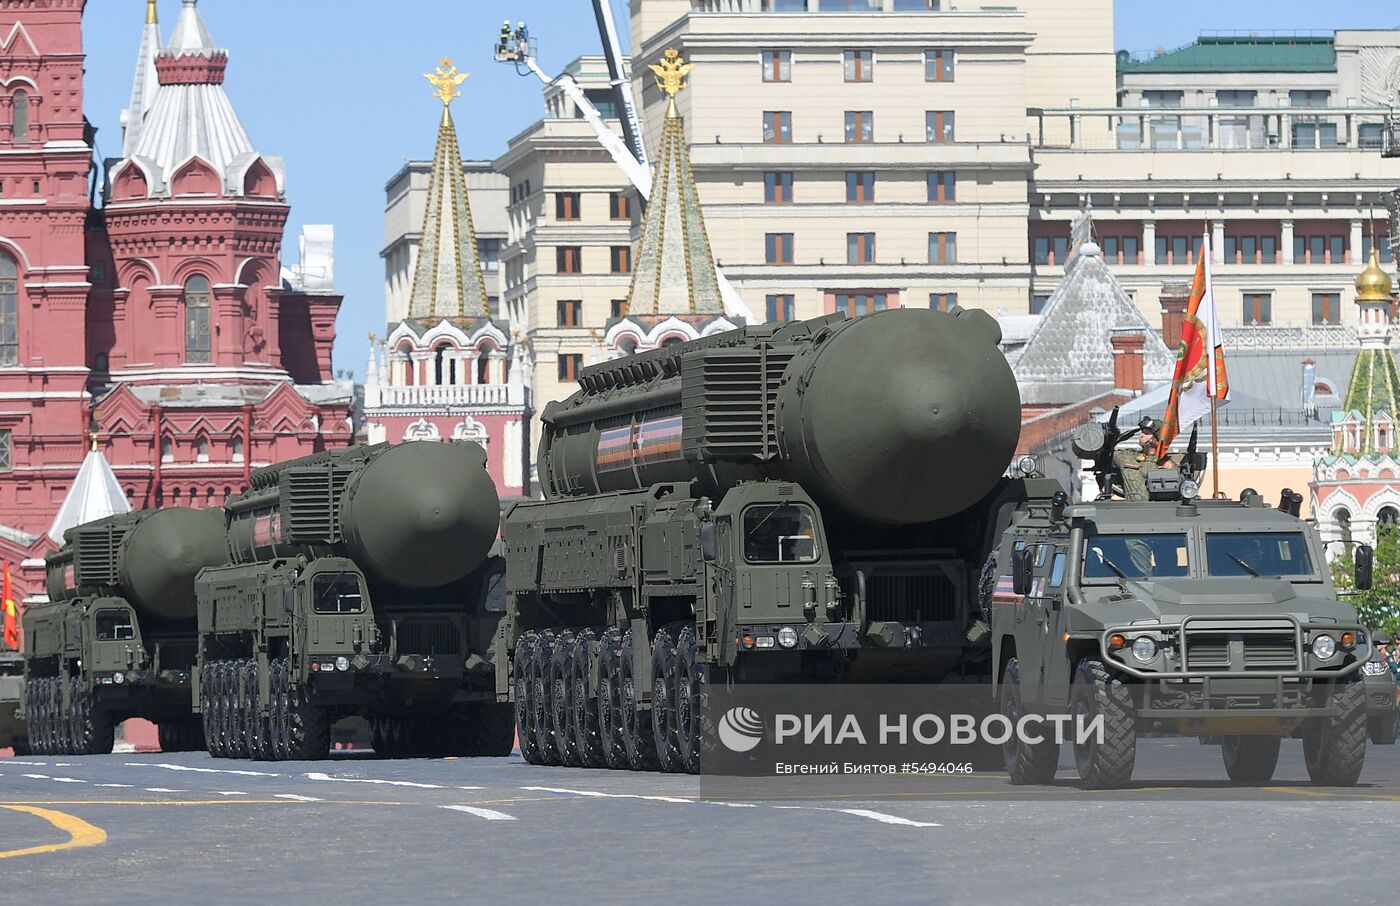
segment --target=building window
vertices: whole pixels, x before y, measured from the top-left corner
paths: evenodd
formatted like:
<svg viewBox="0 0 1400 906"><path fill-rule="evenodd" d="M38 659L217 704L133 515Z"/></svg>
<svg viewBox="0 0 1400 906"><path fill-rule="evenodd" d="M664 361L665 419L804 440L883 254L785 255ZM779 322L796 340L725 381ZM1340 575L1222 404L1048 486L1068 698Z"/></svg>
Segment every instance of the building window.
<svg viewBox="0 0 1400 906"><path fill-rule="evenodd" d="M787 322L794 319L794 296L790 294L771 294L766 296L766 310L768 322Z"/></svg>
<svg viewBox="0 0 1400 906"><path fill-rule="evenodd" d="M581 263L581 246L561 246L556 248L556 269L557 273L577 274L582 272Z"/></svg>
<svg viewBox="0 0 1400 906"><path fill-rule="evenodd" d="M632 254L632 248L628 245L622 246L612 246L610 250L610 266L612 274L626 274L631 272L632 268L631 260Z"/></svg>
<svg viewBox="0 0 1400 906"><path fill-rule="evenodd" d="M0 251L0 366L17 365L19 361L18 350L18 275L16 260L6 252Z"/></svg>
<svg viewBox="0 0 1400 906"><path fill-rule="evenodd" d="M497 238L485 238L478 240L477 244L479 261L482 269L487 272L494 272L498 270L500 265L500 255L504 240Z"/></svg>
<svg viewBox="0 0 1400 906"><path fill-rule="evenodd" d="M477 365L476 384L483 384L492 383L492 364L499 359L498 348L492 342L483 342L477 349Z"/></svg>
<svg viewBox="0 0 1400 906"><path fill-rule="evenodd" d="M207 437L201 436L195 440L195 456L196 462L205 463L209 462L209 442Z"/></svg>
<svg viewBox="0 0 1400 906"><path fill-rule="evenodd" d="M612 299L610 302L610 317L615 319L618 318L626 317L628 312L628 299Z"/></svg>
<svg viewBox="0 0 1400 906"><path fill-rule="evenodd" d="M1341 315L1340 294L1331 292L1313 292L1311 296L1312 302L1312 323L1316 325L1339 325L1341 321Z"/></svg>
<svg viewBox="0 0 1400 906"><path fill-rule="evenodd" d="M933 203L951 203L956 201L956 174L952 171L930 171L927 175L927 182L928 202Z"/></svg>
<svg viewBox="0 0 1400 906"><path fill-rule="evenodd" d="M874 192L875 176L874 172L846 172L846 201L849 203L862 204L874 202Z"/></svg>
<svg viewBox="0 0 1400 906"><path fill-rule="evenodd" d="M767 233L765 237L765 262L769 264L793 264L793 233Z"/></svg>
<svg viewBox="0 0 1400 906"><path fill-rule="evenodd" d="M1101 238L1104 258L1108 262L1118 264L1139 264L1140 237L1136 235L1108 235Z"/></svg>
<svg viewBox="0 0 1400 906"><path fill-rule="evenodd" d="M1378 259L1383 264L1392 263L1393 253L1389 240L1388 225L1380 224L1373 241L1370 230L1363 232L1362 251L1362 262L1369 262L1371 252L1374 245L1378 253Z"/></svg>
<svg viewBox="0 0 1400 906"><path fill-rule="evenodd" d="M850 143L869 143L873 141L873 111L845 111L845 142Z"/></svg>
<svg viewBox="0 0 1400 906"><path fill-rule="evenodd" d="M1174 235L1166 234L1159 228L1155 241L1155 263L1179 265L1196 263L1202 251L1203 236L1199 232L1179 233Z"/></svg>
<svg viewBox="0 0 1400 906"><path fill-rule="evenodd" d="M13 470L13 442L12 431L8 429L4 429L0 431L0 472L8 472Z"/></svg>
<svg viewBox="0 0 1400 906"><path fill-rule="evenodd" d="M174 461L173 450L173 440L168 436L162 438L160 444L160 459L162 463L169 463Z"/></svg>
<svg viewBox="0 0 1400 906"><path fill-rule="evenodd" d="M934 310L947 312L958 305L958 297L957 293L929 293L929 307Z"/></svg>
<svg viewBox="0 0 1400 906"><path fill-rule="evenodd" d="M245 459L245 447L243 438L239 436L235 436L232 441L231 448L231 462L243 462ZM226 498L229 495L225 494Z"/></svg>
<svg viewBox="0 0 1400 906"><path fill-rule="evenodd" d="M771 204L787 204L792 202L793 173L789 172L765 172L764 178L765 202Z"/></svg>
<svg viewBox="0 0 1400 906"><path fill-rule="evenodd" d="M1050 299L1050 294L1034 294L1031 299L1030 314L1041 314Z"/></svg>
<svg viewBox="0 0 1400 906"><path fill-rule="evenodd" d="M576 381L582 366L582 354L560 354L557 359L558 379L564 382Z"/></svg>
<svg viewBox="0 0 1400 906"><path fill-rule="evenodd" d="M610 218L613 220L630 221L632 215L631 208L631 197L629 192L611 192L609 202Z"/></svg>
<svg viewBox="0 0 1400 906"><path fill-rule="evenodd" d="M873 264L875 259L875 234L871 232L847 233L847 256L848 264Z"/></svg>
<svg viewBox="0 0 1400 906"><path fill-rule="evenodd" d="M574 221L580 219L580 209L581 197L579 192L561 192L555 193L556 211L556 219L562 221Z"/></svg>
<svg viewBox="0 0 1400 906"><path fill-rule="evenodd" d="M763 116L763 143L788 143L792 141L791 128L791 113L787 111L764 111Z"/></svg>
<svg viewBox="0 0 1400 906"><path fill-rule="evenodd" d="M557 304L557 327L579 327L581 323L582 300L558 300Z"/></svg>
<svg viewBox="0 0 1400 906"><path fill-rule="evenodd" d="M1034 236L1032 257L1035 265L1047 265L1064 264L1068 254L1068 237L1063 235L1047 236Z"/></svg>
<svg viewBox="0 0 1400 906"><path fill-rule="evenodd" d="M1345 264L1346 236L1340 232L1326 233L1320 232L1306 234L1294 233L1294 264Z"/></svg>
<svg viewBox="0 0 1400 906"><path fill-rule="evenodd" d="M924 55L925 81L944 82L950 82L954 80L954 52L950 49L925 50Z"/></svg>
<svg viewBox="0 0 1400 906"><path fill-rule="evenodd" d="M873 53L869 50L845 50L844 55L844 77L846 82L871 82L873 75Z"/></svg>
<svg viewBox="0 0 1400 906"><path fill-rule="evenodd" d="M954 111L926 111L926 138L929 143L950 143L955 141L954 122Z"/></svg>
<svg viewBox="0 0 1400 906"><path fill-rule="evenodd" d="M209 281L203 276L195 275L186 282L184 295L185 305L186 361L192 363L207 363L212 362L210 328L211 290Z"/></svg>
<svg viewBox="0 0 1400 906"><path fill-rule="evenodd" d="M30 141L30 107L28 93L22 90L16 90L13 95L13 141L19 143L26 143Z"/></svg>
<svg viewBox="0 0 1400 906"><path fill-rule="evenodd" d="M1357 125L1358 133L1358 147L1362 149L1371 150L1381 149L1384 144L1384 125L1380 123L1361 123Z"/></svg>
<svg viewBox="0 0 1400 906"><path fill-rule="evenodd" d="M785 50L766 50L761 52L763 73L763 82L789 82L791 78L791 51Z"/></svg>
<svg viewBox="0 0 1400 906"><path fill-rule="evenodd" d="M1267 325L1271 323L1271 293L1244 293L1243 298L1243 323L1252 326Z"/></svg>
<svg viewBox="0 0 1400 906"><path fill-rule="evenodd" d="M836 311L843 312L852 317L887 309L887 294L882 292L867 293L841 293L835 294L835 305Z"/></svg>
<svg viewBox="0 0 1400 906"><path fill-rule="evenodd" d="M957 264L956 234L952 232L932 232L928 234L929 264Z"/></svg>
<svg viewBox="0 0 1400 906"><path fill-rule="evenodd" d="M1276 264L1279 238L1276 234L1245 234L1227 232L1224 239L1223 256L1225 263L1248 264Z"/></svg>

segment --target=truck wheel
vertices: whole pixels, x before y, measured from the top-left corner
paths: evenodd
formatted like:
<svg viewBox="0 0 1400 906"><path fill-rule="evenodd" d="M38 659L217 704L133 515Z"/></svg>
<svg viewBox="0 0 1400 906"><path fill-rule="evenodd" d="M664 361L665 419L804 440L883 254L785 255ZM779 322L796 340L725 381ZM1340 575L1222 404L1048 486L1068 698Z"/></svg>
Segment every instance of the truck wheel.
<svg viewBox="0 0 1400 906"><path fill-rule="evenodd" d="M65 688L71 684L71 679L67 684L61 676L56 678L53 691L54 707L57 718L55 722L56 747L55 754L64 755L73 754L72 749L73 724L72 719L71 704L65 701Z"/></svg>
<svg viewBox="0 0 1400 906"><path fill-rule="evenodd" d="M1366 703L1363 683L1358 681L1335 683L1331 697L1339 712L1336 717L1316 720L1304 733L1303 743L1305 762L1309 776L1314 784L1324 786L1353 786L1358 780L1364 765L1366 738Z"/></svg>
<svg viewBox="0 0 1400 906"><path fill-rule="evenodd" d="M1043 785L1053 782L1058 766L1060 745L1052 738L1036 744L1021 742L1014 731L1010 739L1002 745L1005 767L1013 785ZM1007 663L1002 682L999 689L999 711L1014 728L1026 713L1018 658L1011 658Z"/></svg>
<svg viewBox="0 0 1400 906"><path fill-rule="evenodd" d="M35 679L30 681L30 686L26 694L26 711L30 724L33 747L36 754L47 755L48 743L44 697L44 679Z"/></svg>
<svg viewBox="0 0 1400 906"><path fill-rule="evenodd" d="M213 728L214 703L211 692L210 677L210 662L206 661L200 666L198 678L200 694L201 717L205 750L213 757L217 757L215 751L217 736Z"/></svg>
<svg viewBox="0 0 1400 906"><path fill-rule="evenodd" d="M1092 734L1083 742L1074 744L1075 759L1082 785L1085 789L1109 789L1122 787L1130 782L1134 767L1136 740L1135 708L1128 686L1109 672L1098 658L1086 658L1078 664L1071 692L1071 713L1075 717L1074 732L1077 741L1079 726L1086 726L1102 717L1103 735L1101 742Z"/></svg>
<svg viewBox="0 0 1400 906"><path fill-rule="evenodd" d="M560 765L560 757L554 743L550 702L551 695L549 666L553 656L554 632L551 628L539 631L531 663L531 716L532 734L538 751L541 765Z"/></svg>
<svg viewBox="0 0 1400 906"><path fill-rule="evenodd" d="M246 748L246 725L247 711L242 680L242 659L235 659L225 662L225 680L228 702L228 746L231 758L246 759L249 753Z"/></svg>
<svg viewBox="0 0 1400 906"><path fill-rule="evenodd" d="M582 766L582 761L573 732L573 714L572 661L575 638L572 632L566 629L559 631L554 640L551 656L547 665L548 676L550 731L553 738L554 749L564 766Z"/></svg>
<svg viewBox="0 0 1400 906"><path fill-rule="evenodd" d="M64 738L66 734L64 728L64 714L62 706L61 677L48 678L46 690L48 720L47 725L47 733L49 740L50 754L57 755L64 754Z"/></svg>
<svg viewBox="0 0 1400 906"><path fill-rule="evenodd" d="M55 754L52 727L53 721L51 709L51 697L50 688L52 684L52 678L45 677L36 681L36 694L34 700L38 717L40 750L40 754L47 755Z"/></svg>
<svg viewBox="0 0 1400 906"><path fill-rule="evenodd" d="M510 704L491 701L468 702L463 708L463 713L460 719L465 723L464 734L466 754L473 756L503 757L509 755L514 747L515 724L514 710Z"/></svg>
<svg viewBox="0 0 1400 906"><path fill-rule="evenodd" d="M278 761L289 759L288 728L288 700L289 664L287 658L278 658L271 663L272 681L269 727L273 759Z"/></svg>
<svg viewBox="0 0 1400 906"><path fill-rule="evenodd" d="M678 747L679 770L693 774L699 773L701 764L701 727L704 715L703 708L701 676L698 663L698 647L694 624L688 623L681 628L676 640L675 676L676 696L676 735Z"/></svg>
<svg viewBox="0 0 1400 906"><path fill-rule="evenodd" d="M11 746L15 757L26 757L33 754L28 737L20 737L12 740Z"/></svg>
<svg viewBox="0 0 1400 906"><path fill-rule="evenodd" d="M574 742L582 766L592 768L603 768L607 766L600 730L598 697L589 694L589 682L593 642L598 638L594 629L582 629L576 634L570 664L572 705L570 709Z"/></svg>
<svg viewBox="0 0 1400 906"><path fill-rule="evenodd" d="M80 694L80 679L76 676L70 676L66 684L67 698L63 724L63 741L64 753L73 755L86 754L86 739L83 733Z"/></svg>
<svg viewBox="0 0 1400 906"><path fill-rule="evenodd" d="M255 657L243 660L243 673L247 706L245 722L245 745L249 759L269 760L266 720L262 715L258 662Z"/></svg>
<svg viewBox="0 0 1400 906"><path fill-rule="evenodd" d="M625 769L630 767L623 742L622 675L622 637L618 628L610 628L603 635L601 645L601 686L598 699L600 740L606 766L613 769Z"/></svg>
<svg viewBox="0 0 1400 906"><path fill-rule="evenodd" d="M623 635L620 671L620 690L623 746L631 769L637 771L656 771L659 765L651 723L651 712L640 708L638 680L633 674L633 633L629 630ZM645 640L637 640L640 644Z"/></svg>
<svg viewBox="0 0 1400 906"><path fill-rule="evenodd" d="M115 728L109 713L97 706L93 692L81 692L79 679L73 678L72 683L72 694L73 734L72 749L75 754L94 755L111 754L115 741Z"/></svg>
<svg viewBox="0 0 1400 906"><path fill-rule="evenodd" d="M512 663L515 705L516 734L523 759L530 764L540 764L539 754L532 731L531 720L533 714L532 689L530 671L536 637L535 631L527 631L518 638Z"/></svg>
<svg viewBox="0 0 1400 906"><path fill-rule="evenodd" d="M330 723L327 709L314 705L309 699L308 692L304 684L291 684L288 693L289 708L287 714L288 756L294 760L320 760L327 758L330 748Z"/></svg>
<svg viewBox="0 0 1400 906"><path fill-rule="evenodd" d="M208 665L209 675L209 696L207 706L210 711L210 718L212 733L207 739L209 750L212 756L218 758L229 757L224 724L225 716L225 702L223 684L222 661L213 661Z"/></svg>
<svg viewBox="0 0 1400 906"><path fill-rule="evenodd" d="M1221 742L1223 760L1229 777L1235 784L1266 784L1272 779L1278 762L1281 741L1280 737L1249 735L1224 735Z"/></svg>
<svg viewBox="0 0 1400 906"><path fill-rule="evenodd" d="M675 663L677 626L673 624L660 629L652 641L652 701L651 722L658 767L663 772L677 772L681 770L677 732L676 700L677 696Z"/></svg>

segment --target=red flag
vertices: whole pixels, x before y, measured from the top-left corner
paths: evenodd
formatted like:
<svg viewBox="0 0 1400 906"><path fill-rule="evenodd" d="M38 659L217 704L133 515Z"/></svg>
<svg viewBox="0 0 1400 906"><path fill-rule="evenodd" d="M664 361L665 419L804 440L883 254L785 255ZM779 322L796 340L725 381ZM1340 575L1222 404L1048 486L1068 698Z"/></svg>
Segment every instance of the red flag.
<svg viewBox="0 0 1400 906"><path fill-rule="evenodd" d="M1217 314L1209 265L1211 250L1208 235L1204 237L1185 318L1170 397L1161 428L1156 452L1159 460L1166 456L1175 437L1183 430L1210 412L1212 399L1217 404L1228 403L1230 398L1219 319Z"/></svg>
<svg viewBox="0 0 1400 906"><path fill-rule="evenodd" d="M17 607L14 600L10 564L6 562L3 568L3 591L0 595L0 608L3 612L3 646L13 650L18 650L20 642Z"/></svg>

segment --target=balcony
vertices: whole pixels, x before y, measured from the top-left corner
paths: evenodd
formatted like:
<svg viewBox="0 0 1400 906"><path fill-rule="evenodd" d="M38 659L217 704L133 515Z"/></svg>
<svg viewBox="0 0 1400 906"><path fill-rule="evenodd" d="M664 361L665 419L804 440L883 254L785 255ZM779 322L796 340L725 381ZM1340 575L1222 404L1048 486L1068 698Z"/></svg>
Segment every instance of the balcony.
<svg viewBox="0 0 1400 906"><path fill-rule="evenodd" d="M519 406L524 404L524 387L507 384L437 385L390 386L377 388L377 394L367 387L366 408L394 407L421 408L434 407L486 407Z"/></svg>
<svg viewBox="0 0 1400 906"><path fill-rule="evenodd" d="M1212 107L1050 108L1030 110L1036 149L1135 151L1296 151L1369 150L1400 157L1400 126L1386 120L1391 111L1377 107ZM1395 147L1394 155L1386 149Z"/></svg>
<svg viewBox="0 0 1400 906"><path fill-rule="evenodd" d="M942 167L964 169L1031 169L1028 145L1022 141L933 143L922 141L854 143L833 142L749 143L693 143L690 150L692 165L698 169L749 170L829 170L835 167L866 170L921 170Z"/></svg>

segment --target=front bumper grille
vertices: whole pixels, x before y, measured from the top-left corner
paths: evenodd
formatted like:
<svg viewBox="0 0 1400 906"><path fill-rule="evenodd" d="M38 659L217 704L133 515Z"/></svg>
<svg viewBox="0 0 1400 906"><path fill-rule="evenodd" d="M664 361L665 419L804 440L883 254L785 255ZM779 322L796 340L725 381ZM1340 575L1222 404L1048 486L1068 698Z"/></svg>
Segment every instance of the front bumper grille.
<svg viewBox="0 0 1400 906"><path fill-rule="evenodd" d="M1185 668L1188 672L1211 671L1232 672L1242 670L1285 671L1299 669L1301 661L1300 639L1296 631L1241 627L1224 631L1187 629L1182 635Z"/></svg>

